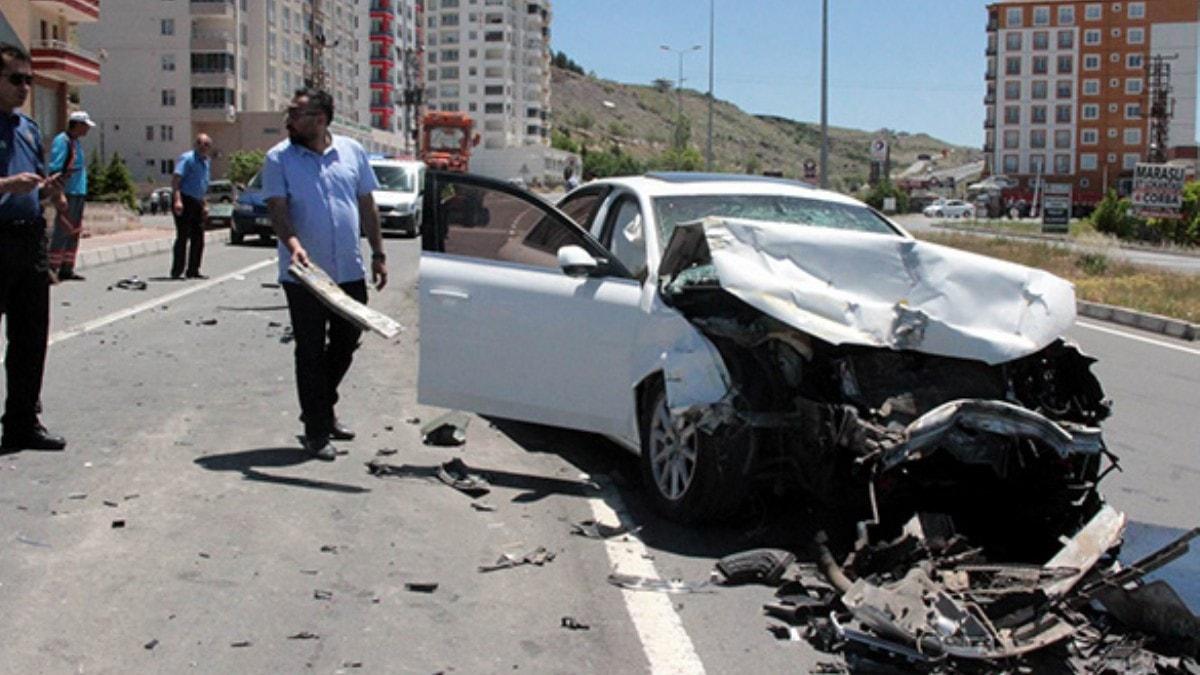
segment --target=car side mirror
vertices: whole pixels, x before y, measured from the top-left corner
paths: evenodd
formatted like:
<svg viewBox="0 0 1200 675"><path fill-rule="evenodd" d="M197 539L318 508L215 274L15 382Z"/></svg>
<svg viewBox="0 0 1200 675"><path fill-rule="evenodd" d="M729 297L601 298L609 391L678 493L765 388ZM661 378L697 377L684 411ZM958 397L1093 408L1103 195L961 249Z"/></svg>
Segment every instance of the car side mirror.
<svg viewBox="0 0 1200 675"><path fill-rule="evenodd" d="M599 268L599 262L594 257L581 247L576 245L567 245L558 249L557 254L558 263L563 272L568 276L575 277L586 277Z"/></svg>

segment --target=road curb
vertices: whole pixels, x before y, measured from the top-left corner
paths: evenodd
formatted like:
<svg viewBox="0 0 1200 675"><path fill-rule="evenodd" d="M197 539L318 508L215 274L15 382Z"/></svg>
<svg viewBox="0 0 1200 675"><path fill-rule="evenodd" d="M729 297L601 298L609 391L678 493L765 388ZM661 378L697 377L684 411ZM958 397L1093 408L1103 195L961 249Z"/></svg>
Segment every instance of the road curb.
<svg viewBox="0 0 1200 675"><path fill-rule="evenodd" d="M165 237L105 247L79 251L76 258L75 267L79 269L85 269L171 250L174 242L174 237ZM227 243L229 239L229 232L227 228L205 232L205 243Z"/></svg>
<svg viewBox="0 0 1200 675"><path fill-rule="evenodd" d="M1077 300L1077 313L1088 318L1116 323L1146 331L1192 341L1200 339L1200 325L1159 315L1142 312L1121 307L1086 301Z"/></svg>

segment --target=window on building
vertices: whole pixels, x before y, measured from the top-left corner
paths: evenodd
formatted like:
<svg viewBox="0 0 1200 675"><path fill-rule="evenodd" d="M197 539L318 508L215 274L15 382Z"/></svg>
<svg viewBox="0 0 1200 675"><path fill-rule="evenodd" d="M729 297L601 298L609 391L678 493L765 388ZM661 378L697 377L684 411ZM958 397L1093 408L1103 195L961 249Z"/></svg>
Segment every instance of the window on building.
<svg viewBox="0 0 1200 675"><path fill-rule="evenodd" d="M1033 25L1038 26L1045 26L1050 25L1050 7L1039 6L1041 7L1035 7L1033 13Z"/></svg>
<svg viewBox="0 0 1200 675"><path fill-rule="evenodd" d="M1006 59L1006 67L1005 71L1006 75L1020 75L1021 71L1021 57L1010 57Z"/></svg>
<svg viewBox="0 0 1200 675"><path fill-rule="evenodd" d="M1098 156L1094 153L1082 153L1080 156L1080 160L1079 169L1086 171L1096 170L1098 165Z"/></svg>
<svg viewBox="0 0 1200 675"><path fill-rule="evenodd" d="M1093 3L1085 6L1085 20L1090 21L1099 21L1102 17L1102 3Z"/></svg>
<svg viewBox="0 0 1200 675"><path fill-rule="evenodd" d="M1037 31L1033 33L1033 49L1037 51L1043 51L1048 49L1049 45L1049 33L1046 31Z"/></svg>
<svg viewBox="0 0 1200 675"><path fill-rule="evenodd" d="M160 20L160 34L166 36L170 36L175 34L175 23L173 18L169 18Z"/></svg>
<svg viewBox="0 0 1200 675"><path fill-rule="evenodd" d="M1057 61L1057 74L1071 74L1073 71L1073 57L1069 55L1059 55Z"/></svg>
<svg viewBox="0 0 1200 675"><path fill-rule="evenodd" d="M1123 155L1122 162L1122 168L1125 170L1134 170L1136 166L1141 160L1141 155L1137 153L1127 153Z"/></svg>
<svg viewBox="0 0 1200 675"><path fill-rule="evenodd" d="M457 49L443 49L440 53L441 62L456 62L459 58L459 53Z"/></svg>
<svg viewBox="0 0 1200 675"><path fill-rule="evenodd" d="M161 92L161 105L165 107L173 107L176 103L176 95L174 89L163 89Z"/></svg>
<svg viewBox="0 0 1200 675"><path fill-rule="evenodd" d="M1098 70L1100 67L1100 57L1096 54L1088 54L1083 56L1083 66L1084 70Z"/></svg>
<svg viewBox="0 0 1200 675"><path fill-rule="evenodd" d="M170 142L174 141L174 125L160 125L160 138L164 141Z"/></svg>
<svg viewBox="0 0 1200 675"><path fill-rule="evenodd" d="M1008 174L1015 174L1019 172L1019 156L1014 154L1007 154L1003 156L1003 164L1004 172Z"/></svg>
<svg viewBox="0 0 1200 675"><path fill-rule="evenodd" d="M145 129L146 133L145 138L146 141L154 141L154 125L146 125Z"/></svg>
<svg viewBox="0 0 1200 675"><path fill-rule="evenodd" d="M1127 78L1125 81L1125 93L1133 95L1141 94L1143 90L1143 80L1140 78Z"/></svg>
<svg viewBox="0 0 1200 675"><path fill-rule="evenodd" d="M1045 124L1047 121L1047 107L1043 105L1036 105L1030 107L1031 113L1031 122L1037 124Z"/></svg>
<svg viewBox="0 0 1200 675"><path fill-rule="evenodd" d="M1057 45L1059 49L1072 49L1074 46L1074 32L1071 30L1061 30L1057 32ZM1070 9L1069 7L1065 7L1066 9Z"/></svg>
<svg viewBox="0 0 1200 675"><path fill-rule="evenodd" d="M1062 5L1058 7L1058 25L1073 25L1075 21L1074 7L1069 5Z"/></svg>
<svg viewBox="0 0 1200 675"><path fill-rule="evenodd" d="M1029 173L1036 174L1045 174L1045 156L1041 154L1034 154L1029 156Z"/></svg>
<svg viewBox="0 0 1200 675"><path fill-rule="evenodd" d="M452 13L441 15L441 25L445 27L454 26L459 26L459 15Z"/></svg>
<svg viewBox="0 0 1200 675"><path fill-rule="evenodd" d="M1072 98L1072 82L1069 80L1059 80L1056 84L1056 99L1068 99Z"/></svg>
<svg viewBox="0 0 1200 675"><path fill-rule="evenodd" d="M1123 132L1123 140L1125 145L1140 145L1142 141L1142 130L1139 128L1126 128Z"/></svg>
<svg viewBox="0 0 1200 675"><path fill-rule="evenodd" d="M1098 79L1087 79L1083 81L1083 95L1088 96L1095 96L1100 94L1100 83Z"/></svg>
<svg viewBox="0 0 1200 675"><path fill-rule="evenodd" d="M1019 7L1011 7L1007 9L1006 16L1006 27L1021 27L1023 24L1023 8Z"/></svg>
<svg viewBox="0 0 1200 675"><path fill-rule="evenodd" d="M1042 149L1046 147L1046 131L1043 129L1035 129L1030 131L1030 148L1038 149Z"/></svg>
<svg viewBox="0 0 1200 675"><path fill-rule="evenodd" d="M1067 154L1054 154L1054 173L1058 175L1069 175L1071 172L1071 155Z"/></svg>
<svg viewBox="0 0 1200 675"><path fill-rule="evenodd" d="M1099 106L1095 104L1085 104L1082 108L1082 119L1087 120L1095 120L1099 118Z"/></svg>
<svg viewBox="0 0 1200 675"><path fill-rule="evenodd" d="M440 70L440 79L457 79L459 76L459 69L456 65L452 67L442 67Z"/></svg>
<svg viewBox="0 0 1200 675"><path fill-rule="evenodd" d="M1020 106L1006 106L1004 109L1004 122L1007 124L1020 124Z"/></svg>
<svg viewBox="0 0 1200 675"><path fill-rule="evenodd" d="M1072 106L1068 105L1057 105L1055 108L1055 121L1058 123L1070 123L1072 120Z"/></svg>
<svg viewBox="0 0 1200 675"><path fill-rule="evenodd" d="M1031 72L1036 75L1044 75L1048 74L1048 56L1033 56L1031 62Z"/></svg>
<svg viewBox="0 0 1200 675"><path fill-rule="evenodd" d="M1145 18L1145 2L1130 2L1128 5L1128 17L1131 19L1141 19Z"/></svg>
<svg viewBox="0 0 1200 675"><path fill-rule="evenodd" d="M1005 98L1008 100L1019 100L1021 97L1021 85L1020 81L1006 81L1004 88Z"/></svg>
<svg viewBox="0 0 1200 675"><path fill-rule="evenodd" d="M173 174L174 162L172 159L162 159L159 164L160 174L164 175Z"/></svg>
<svg viewBox="0 0 1200 675"><path fill-rule="evenodd" d="M1048 85L1046 81L1033 81L1031 84L1031 98L1036 99L1046 99L1048 95Z"/></svg>
<svg viewBox="0 0 1200 675"><path fill-rule="evenodd" d="M1094 145L1098 143L1099 136L1097 129L1085 129L1081 131L1081 145Z"/></svg>
<svg viewBox="0 0 1200 675"><path fill-rule="evenodd" d="M163 54L161 57L161 71L174 71L176 67L175 54Z"/></svg>
<svg viewBox="0 0 1200 675"><path fill-rule="evenodd" d="M503 96L505 92L504 89L505 89L503 85L485 85L484 92L484 96Z"/></svg>
<svg viewBox="0 0 1200 675"><path fill-rule="evenodd" d="M1061 129L1054 132L1054 147L1057 149L1065 149L1071 147L1071 130Z"/></svg>
<svg viewBox="0 0 1200 675"><path fill-rule="evenodd" d="M1144 44L1145 32L1143 28L1130 28L1127 32L1127 43L1131 45L1139 45Z"/></svg>
<svg viewBox="0 0 1200 675"><path fill-rule="evenodd" d="M1005 42L1007 52L1008 51L1020 51L1022 47L1022 36L1020 32L1013 31L1006 33Z"/></svg>
<svg viewBox="0 0 1200 675"><path fill-rule="evenodd" d="M1085 45L1092 46L1100 45L1102 40L1102 32L1097 29L1089 29L1084 32L1084 37L1083 41Z"/></svg>
<svg viewBox="0 0 1200 675"><path fill-rule="evenodd" d="M1144 68L1144 61L1143 54L1139 53L1131 53L1126 55L1126 68L1129 69L1140 70Z"/></svg>
<svg viewBox="0 0 1200 675"><path fill-rule="evenodd" d="M1125 119L1142 119L1142 108L1140 103L1126 103L1124 113Z"/></svg>
<svg viewBox="0 0 1200 675"><path fill-rule="evenodd" d="M485 103L484 108L484 114L504 114L504 103Z"/></svg>

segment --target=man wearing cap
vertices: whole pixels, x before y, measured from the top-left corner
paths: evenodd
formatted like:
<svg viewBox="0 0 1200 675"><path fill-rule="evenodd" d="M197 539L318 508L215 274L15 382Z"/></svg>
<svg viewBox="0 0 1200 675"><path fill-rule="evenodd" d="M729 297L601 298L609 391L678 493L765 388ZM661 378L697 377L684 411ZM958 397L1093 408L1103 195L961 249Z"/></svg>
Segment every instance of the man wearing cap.
<svg viewBox="0 0 1200 675"><path fill-rule="evenodd" d="M210 176L210 155L212 140L206 133L197 134L193 150L179 155L172 180L173 208L176 230L170 277L176 280L186 273L187 278L206 278L200 271L204 242L204 227L208 212L206 199Z"/></svg>
<svg viewBox="0 0 1200 675"><path fill-rule="evenodd" d="M58 280L85 280L74 269L76 256L83 225L82 219L87 193L87 174L83 147L81 141L95 125L86 111L75 111L68 116L68 128L53 139L50 152L49 172L62 174L65 182L64 194L55 201L56 215L49 251L49 260L51 275L57 273Z"/></svg>
<svg viewBox="0 0 1200 675"><path fill-rule="evenodd" d="M48 432L38 418L48 339L49 317L49 277L44 221L40 199L44 197L56 197L62 186L61 176L46 176L41 135L36 122L16 111L27 101L33 82L31 58L23 49L0 42L0 312L6 325L5 370L7 393L2 421L4 433L0 437L0 454L21 449L62 450L66 444L65 440Z"/></svg>

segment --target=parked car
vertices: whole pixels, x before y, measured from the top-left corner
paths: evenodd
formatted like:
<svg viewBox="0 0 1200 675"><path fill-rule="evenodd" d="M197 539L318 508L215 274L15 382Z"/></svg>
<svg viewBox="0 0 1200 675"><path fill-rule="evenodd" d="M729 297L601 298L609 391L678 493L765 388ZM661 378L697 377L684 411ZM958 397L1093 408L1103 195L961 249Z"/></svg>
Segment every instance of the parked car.
<svg viewBox="0 0 1200 675"><path fill-rule="evenodd" d="M666 174L596 180L571 191L555 206L500 180L430 171L419 272L419 401L425 404L601 434L637 454L651 505L670 519L687 522L725 517L753 485L792 486L816 514L853 520L882 519L898 529L912 512L951 513L967 538L1056 550L1058 534L1072 533L1098 506L1089 486L1107 460L1098 424L1110 411L1087 358L1061 337L1075 319L1073 286L1046 272L914 239L898 225L856 200L789 181L754 177Z"/></svg>
<svg viewBox="0 0 1200 675"><path fill-rule="evenodd" d="M416 237L421 232L421 205L423 193L425 166L423 162L417 161L374 159L369 162L381 188L373 193L379 214L381 227L385 231L401 231L410 236Z"/></svg>
<svg viewBox="0 0 1200 675"><path fill-rule="evenodd" d="M267 210L266 201L262 192L261 173L253 176L239 196L233 210L232 219L230 225L230 241L234 244L241 244L247 235L256 235L265 242L273 239L274 233Z"/></svg>
<svg viewBox="0 0 1200 675"><path fill-rule="evenodd" d="M922 212L926 217L937 218L974 218L975 214L975 206L965 201L954 199L939 200L926 207Z"/></svg>
<svg viewBox="0 0 1200 675"><path fill-rule="evenodd" d="M234 201L237 197L236 187L230 180L215 180L210 182L206 196L206 201L208 205L208 212L207 229L231 228L233 223Z"/></svg>

